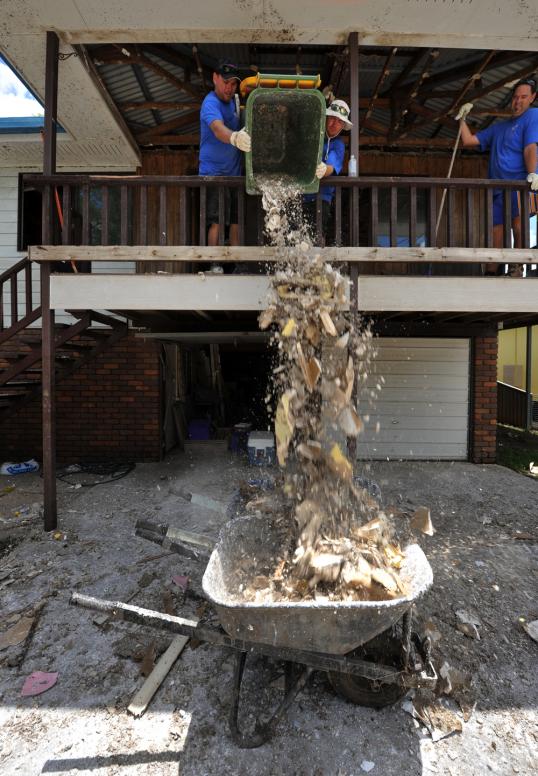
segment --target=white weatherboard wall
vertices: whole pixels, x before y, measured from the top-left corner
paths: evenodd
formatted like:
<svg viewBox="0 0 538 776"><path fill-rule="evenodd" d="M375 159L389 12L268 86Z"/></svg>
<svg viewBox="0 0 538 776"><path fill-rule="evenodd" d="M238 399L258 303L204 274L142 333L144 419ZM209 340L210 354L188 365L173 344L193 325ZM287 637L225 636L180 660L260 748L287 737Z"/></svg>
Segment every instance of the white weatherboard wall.
<svg viewBox="0 0 538 776"><path fill-rule="evenodd" d="M0 275L27 255L17 251L18 188L18 171L12 168L0 170ZM11 308L10 285L4 284L3 300L5 313L4 320L5 326L9 325ZM21 318L24 310L24 289L21 282L18 291L19 314ZM38 271L34 271L32 280L33 294L39 294L39 286ZM39 296L35 296L36 301Z"/></svg>
<svg viewBox="0 0 538 776"><path fill-rule="evenodd" d="M468 455L469 391L469 339L419 338L380 338L376 340L377 356L370 368L367 380L360 390L359 414L370 417L358 439L358 454L359 458L384 459L433 459L466 460ZM377 400L373 401L369 394L380 383L381 387ZM383 385L379 380L382 376L385 381Z"/></svg>
<svg viewBox="0 0 538 776"><path fill-rule="evenodd" d="M0 275L27 255L27 253L17 251L18 201L19 170L12 168L0 168ZM93 263L92 274L134 274L136 266L134 262L110 262ZM11 309L10 284L4 284L3 300L4 304L4 325L8 327L11 321L10 317ZM39 268L35 263L32 269L32 289L34 306L38 305L40 295ZM18 296L19 318L23 317L25 309L25 301L23 277L22 273L18 285ZM74 318L58 310L56 317L57 322L73 322ZM33 326L41 327L41 323L39 319ZM20 172L28 172L36 170L23 170Z"/></svg>

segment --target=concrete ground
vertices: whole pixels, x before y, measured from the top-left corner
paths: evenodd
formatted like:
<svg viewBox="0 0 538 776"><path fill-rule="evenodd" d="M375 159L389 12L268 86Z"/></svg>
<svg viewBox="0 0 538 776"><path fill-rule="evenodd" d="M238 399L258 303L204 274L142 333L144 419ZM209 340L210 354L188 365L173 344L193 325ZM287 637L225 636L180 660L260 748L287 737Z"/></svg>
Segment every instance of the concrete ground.
<svg viewBox="0 0 538 776"><path fill-rule="evenodd" d="M171 637L136 625L101 621L91 612L67 604L72 590L162 610L172 605L182 616L200 615L202 565L173 554L162 557L163 548L134 536L134 523L141 517L217 537L225 515L189 504L173 493L180 487L228 504L241 480L254 471L219 445L198 445L159 464L140 465L123 479L93 487L75 487L88 477L73 475L58 484L60 539L42 531L38 515L43 486L38 474L0 479L0 491L11 483L16 489L0 497L0 637L24 615L36 618L25 643L0 650L0 772L3 776L49 774L166 775L238 774L328 776L451 774L461 776L535 774L537 758L537 645L523 629L521 619L538 620L536 561L538 482L497 466L479 466L463 463L375 463L366 474L380 483L384 504L430 505L436 534L420 541L434 570L434 586L419 605L420 621L433 623L441 637L436 646L436 659L474 674L477 706L461 731L434 743L428 732L402 708L402 702L379 711L353 705L334 695L325 677L317 673L278 726L274 740L257 750L240 750L231 742L228 727L232 657L228 650L207 644L184 650L143 716L136 720L125 711L134 693L143 683L139 659L154 639L157 654L167 647ZM272 666L259 660L249 668L244 701L252 707L277 699L281 683ZM20 693L26 676L35 671L58 672L57 685L40 696L25 698ZM464 608L477 618L480 641L457 631L455 611ZM170 579L177 574L190 577L186 596Z"/></svg>

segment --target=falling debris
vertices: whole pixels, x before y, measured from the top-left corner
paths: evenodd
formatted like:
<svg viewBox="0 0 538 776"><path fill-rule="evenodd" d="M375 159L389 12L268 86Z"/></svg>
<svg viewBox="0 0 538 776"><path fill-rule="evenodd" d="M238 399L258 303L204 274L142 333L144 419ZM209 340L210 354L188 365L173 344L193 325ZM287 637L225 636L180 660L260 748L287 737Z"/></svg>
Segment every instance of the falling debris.
<svg viewBox="0 0 538 776"><path fill-rule="evenodd" d="M26 678L21 691L21 696L26 697L39 695L45 692L51 688L56 684L59 674L58 672L48 672L35 671Z"/></svg>
<svg viewBox="0 0 538 776"><path fill-rule="evenodd" d="M438 699L435 699L432 693L425 691L418 691L413 700L413 707L419 720L423 723L429 732L433 741L436 742L456 732L462 732L463 727L462 722L455 712L450 709Z"/></svg>
<svg viewBox="0 0 538 776"><path fill-rule="evenodd" d="M11 485L9 485L0 489L0 497L6 496L7 495L15 490L15 486Z"/></svg>
<svg viewBox="0 0 538 776"><path fill-rule="evenodd" d="M315 252L302 216L301 193L272 182L262 187L266 231L279 257L267 307L260 316L260 328L272 327L272 341L276 356L271 393L277 398L274 425L278 461L283 470L281 498L251 498L246 509L271 516L284 527L281 550L274 556L274 566L242 581L242 597L254 601L315 599L320 600L385 600L407 595L407 586L399 576L404 554L396 539L390 518L382 511L379 500L357 482L347 440L356 440L365 427L356 403L359 385L364 382L375 350L369 325L348 309L349 279ZM413 519L414 527L432 536L433 532L428 509L420 508ZM374 400L378 387L369 393Z"/></svg>
<svg viewBox="0 0 538 776"><path fill-rule="evenodd" d="M465 635L476 640L480 640L480 634L478 629L481 625L480 620L475 616L465 610L459 609L461 610L456 610L455 614L457 619L456 628Z"/></svg>
<svg viewBox="0 0 538 776"><path fill-rule="evenodd" d="M177 575L172 578L172 582L179 587L184 591L188 590L187 589L189 580L188 576L182 575Z"/></svg>
<svg viewBox="0 0 538 776"><path fill-rule="evenodd" d="M11 646L15 646L25 641L33 627L35 621L35 617L22 617L16 624L0 635L0 650Z"/></svg>
<svg viewBox="0 0 538 776"><path fill-rule="evenodd" d="M435 532L431 521L431 517L429 508L422 506L417 509L413 515L411 520L410 527L423 533L430 536L433 536Z"/></svg>
<svg viewBox="0 0 538 776"><path fill-rule="evenodd" d="M152 640L148 646L142 658L140 666L140 674L145 677L149 676L153 669L155 664L156 648L156 641Z"/></svg>
<svg viewBox="0 0 538 776"><path fill-rule="evenodd" d="M522 622L522 626L526 633L536 642L538 642L538 619L530 622Z"/></svg>
<svg viewBox="0 0 538 776"><path fill-rule="evenodd" d="M442 637L440 632L435 624L430 620L424 623L423 631L425 636L429 637L432 644L436 644L440 641Z"/></svg>
<svg viewBox="0 0 538 776"><path fill-rule="evenodd" d="M473 680L472 675L450 666L448 662L444 661L438 670L439 679L435 693L452 697L458 704L461 710L464 722L469 720L476 706L476 699L473 684Z"/></svg>

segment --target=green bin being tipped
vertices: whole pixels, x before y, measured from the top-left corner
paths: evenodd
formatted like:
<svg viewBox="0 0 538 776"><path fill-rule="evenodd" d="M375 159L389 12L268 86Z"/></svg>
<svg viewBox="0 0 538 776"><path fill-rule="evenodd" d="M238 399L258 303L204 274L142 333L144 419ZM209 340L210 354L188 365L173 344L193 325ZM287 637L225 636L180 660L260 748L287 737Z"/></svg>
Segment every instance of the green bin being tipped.
<svg viewBox="0 0 538 776"><path fill-rule="evenodd" d="M270 88L262 85L251 92L247 100L245 126L252 139L252 151L246 154L246 189L248 194L261 194L260 182L277 181L296 185L303 193L316 193L319 189L319 180L314 173L321 159L325 129L326 104L323 95L315 88L299 88L299 77L296 88ZM260 76L266 79L283 79L293 80L291 76ZM301 76L302 83L305 77Z"/></svg>

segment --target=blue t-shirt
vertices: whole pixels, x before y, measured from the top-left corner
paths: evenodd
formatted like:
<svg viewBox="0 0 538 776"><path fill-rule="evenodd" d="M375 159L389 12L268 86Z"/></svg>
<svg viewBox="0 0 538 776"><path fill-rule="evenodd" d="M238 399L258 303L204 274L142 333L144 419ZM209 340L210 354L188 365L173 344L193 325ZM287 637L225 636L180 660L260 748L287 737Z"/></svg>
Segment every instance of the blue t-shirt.
<svg viewBox="0 0 538 776"><path fill-rule="evenodd" d="M341 138L337 137L333 139L326 138L324 142L322 154L322 160L325 164L330 165L334 168L333 175L339 175L343 167L345 148L344 142ZM335 186L330 187L325 187L321 188L322 200L331 203L335 193ZM314 201L317 195L305 195L304 201Z"/></svg>
<svg viewBox="0 0 538 776"><path fill-rule="evenodd" d="M477 132L475 136L479 139L481 151L490 150L488 170L488 175L490 179L521 180L528 177L523 155L524 148L531 143L538 143L538 109L529 108L520 116L496 123L485 129Z"/></svg>
<svg viewBox="0 0 538 776"><path fill-rule="evenodd" d="M200 113L200 136L199 175L228 176L241 176L241 152L233 146L217 139L210 126L214 120L221 120L227 128L236 132L239 128L239 118L236 114L234 100L228 103L222 102L212 90L205 98L202 103Z"/></svg>

